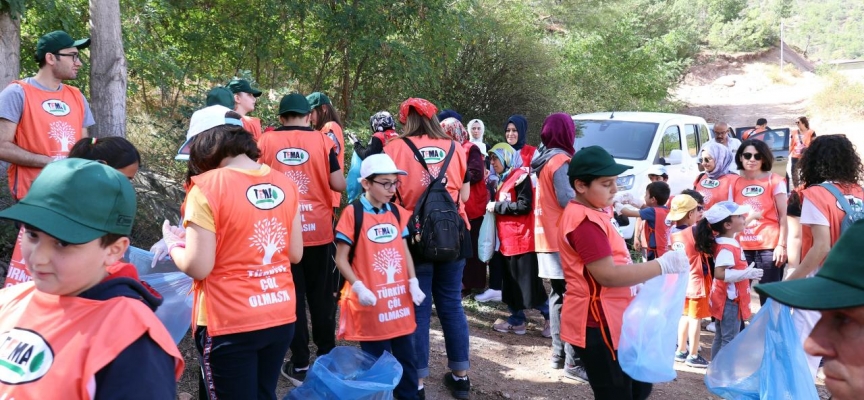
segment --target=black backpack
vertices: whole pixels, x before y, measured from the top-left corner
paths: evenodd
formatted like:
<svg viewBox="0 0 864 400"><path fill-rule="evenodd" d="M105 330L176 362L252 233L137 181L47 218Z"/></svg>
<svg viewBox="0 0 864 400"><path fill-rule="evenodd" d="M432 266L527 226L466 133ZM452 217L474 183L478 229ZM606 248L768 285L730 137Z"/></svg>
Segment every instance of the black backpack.
<svg viewBox="0 0 864 400"><path fill-rule="evenodd" d="M351 203L353 208L354 220L353 244L350 248L348 256L349 265L353 263L354 258L359 242L363 221L364 209L360 199L358 198ZM392 203L389 203L389 209L395 216L398 222L402 222L398 208Z"/></svg>
<svg viewBox="0 0 864 400"><path fill-rule="evenodd" d="M422 194L415 207L408 224L409 234L409 248L417 261L422 260L434 262L448 262L456 260L461 256L465 232L465 223L459 213L457 205L446 188L446 172L455 149L455 144L451 141L450 148L444 160L438 176L433 179ZM407 138L403 138L405 142L412 151L417 159L427 172L431 174L423 156L413 142ZM397 190L399 201L404 204L400 194Z"/></svg>

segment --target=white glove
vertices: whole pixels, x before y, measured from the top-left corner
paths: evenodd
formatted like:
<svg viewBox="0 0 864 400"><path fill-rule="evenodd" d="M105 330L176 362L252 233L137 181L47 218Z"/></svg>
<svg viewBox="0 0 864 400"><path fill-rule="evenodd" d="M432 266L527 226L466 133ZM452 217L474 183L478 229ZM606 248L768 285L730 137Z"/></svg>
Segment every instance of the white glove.
<svg viewBox="0 0 864 400"><path fill-rule="evenodd" d="M362 281L356 280L352 286L352 291L356 294L359 301L361 305L366 306L374 306L377 302L377 298L373 292L366 288Z"/></svg>
<svg viewBox="0 0 864 400"><path fill-rule="evenodd" d="M419 286L419 282L417 278L409 278L409 291L412 297L412 301L413 301L415 305L419 306L425 300L426 296L423 292Z"/></svg>
<svg viewBox="0 0 864 400"><path fill-rule="evenodd" d="M760 279L763 274L763 270L754 267L756 263L751 263L748 267L743 270L727 269L725 272L724 281L728 283L733 283L745 280L752 279Z"/></svg>
<svg viewBox="0 0 864 400"><path fill-rule="evenodd" d="M676 274L689 271L690 266L689 261L684 251L669 251L656 259L660 264L661 270L661 274Z"/></svg>
<svg viewBox="0 0 864 400"><path fill-rule="evenodd" d="M614 204L613 202L613 209L616 214L620 214L623 209L624 209L626 205L623 203L619 202L615 202Z"/></svg>
<svg viewBox="0 0 864 400"><path fill-rule="evenodd" d="M352 133L348 132L345 132L349 139L352 144L352 146L355 142L359 142L358 138Z"/></svg>
<svg viewBox="0 0 864 400"><path fill-rule="evenodd" d="M491 201L487 203L486 210L487 212L494 213L494 210L496 202L492 201Z"/></svg>
<svg viewBox="0 0 864 400"><path fill-rule="evenodd" d="M153 245L150 250L151 253L155 253L153 259L151 263L151 268L155 268L156 264L161 260L165 258L169 255L168 247L164 240L165 239L161 239Z"/></svg>
<svg viewBox="0 0 864 400"><path fill-rule="evenodd" d="M185 247L185 229L178 227L172 226L167 219L163 222L162 231L163 235L163 239L162 239L167 247L167 250L169 254L172 249L176 247Z"/></svg>

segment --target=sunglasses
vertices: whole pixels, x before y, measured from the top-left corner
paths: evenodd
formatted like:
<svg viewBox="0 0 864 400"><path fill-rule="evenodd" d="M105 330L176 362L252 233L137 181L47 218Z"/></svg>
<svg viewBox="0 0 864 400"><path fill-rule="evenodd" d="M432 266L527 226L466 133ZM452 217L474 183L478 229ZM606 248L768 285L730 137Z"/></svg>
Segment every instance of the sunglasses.
<svg viewBox="0 0 864 400"><path fill-rule="evenodd" d="M703 163L707 163L713 161L713 159L709 158L703 158L699 157L701 158L697 158L697 163L701 164Z"/></svg>
<svg viewBox="0 0 864 400"><path fill-rule="evenodd" d="M762 155L758 153L754 153L744 152L743 154L742 152L742 156L745 160L749 160L752 158L758 161L762 160Z"/></svg>

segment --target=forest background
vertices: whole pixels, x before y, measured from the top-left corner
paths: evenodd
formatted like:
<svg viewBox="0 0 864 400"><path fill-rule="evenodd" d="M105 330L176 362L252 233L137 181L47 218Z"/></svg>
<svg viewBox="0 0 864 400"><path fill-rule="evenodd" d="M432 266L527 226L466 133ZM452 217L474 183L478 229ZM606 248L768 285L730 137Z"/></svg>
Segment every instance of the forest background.
<svg viewBox="0 0 864 400"><path fill-rule="evenodd" d="M677 111L682 107L670 94L698 54L755 51L778 45L782 20L785 42L813 60L856 59L864 56L864 3L833 0L419 0L389 1L361 0L0 0L0 87L18 77L30 76L38 70L32 56L39 35L61 28L75 37L94 37L77 80L69 83L82 89L92 102L97 124L93 131L97 136L126 135L142 152L144 169L137 180L143 221L159 221L165 216L176 218L186 166L172 159L184 137L191 113L203 105L205 93L214 86L226 84L232 77L243 77L265 92L251 115L260 117L266 125L276 124L276 105L285 93L322 91L330 96L349 130L368 138L368 117L381 109L395 114L399 103L409 97L425 97L442 108L456 109L466 122L476 117L486 122L488 142L503 140L503 126L509 114L525 114L529 121L529 142L537 144L544 116L559 111L571 113L618 110ZM146 248L158 238L156 229L138 231L132 242Z"/></svg>

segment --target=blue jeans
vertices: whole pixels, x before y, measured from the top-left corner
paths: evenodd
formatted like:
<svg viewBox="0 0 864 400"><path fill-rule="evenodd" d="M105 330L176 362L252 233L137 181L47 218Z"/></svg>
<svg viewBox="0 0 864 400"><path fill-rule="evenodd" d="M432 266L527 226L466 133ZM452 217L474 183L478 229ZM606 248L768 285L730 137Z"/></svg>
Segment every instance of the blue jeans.
<svg viewBox="0 0 864 400"><path fill-rule="evenodd" d="M360 346L363 351L375 357L380 357L384 351L389 351L397 360L401 365L403 369L403 373L401 378L393 393L400 399L413 400L418 398L418 381L414 349L413 333L402 336L379 341L361 341Z"/></svg>
<svg viewBox="0 0 864 400"><path fill-rule="evenodd" d="M448 366L451 370L460 371L469 369L469 337L467 321L462 304L461 291L462 279L465 260L461 259L452 262L442 263L425 263L414 265L419 284L426 297L420 306L415 307L415 314L417 326L414 336L418 378L422 379L429 375L429 337L432 302L434 301L438 317L442 327L448 361Z"/></svg>
<svg viewBox="0 0 864 400"><path fill-rule="evenodd" d="M727 298L725 304L721 320L716 321L715 325L716 333L712 344L711 355L713 361L721 348L733 340L740 331L741 327L741 321L739 317L739 304L736 300L731 300Z"/></svg>

